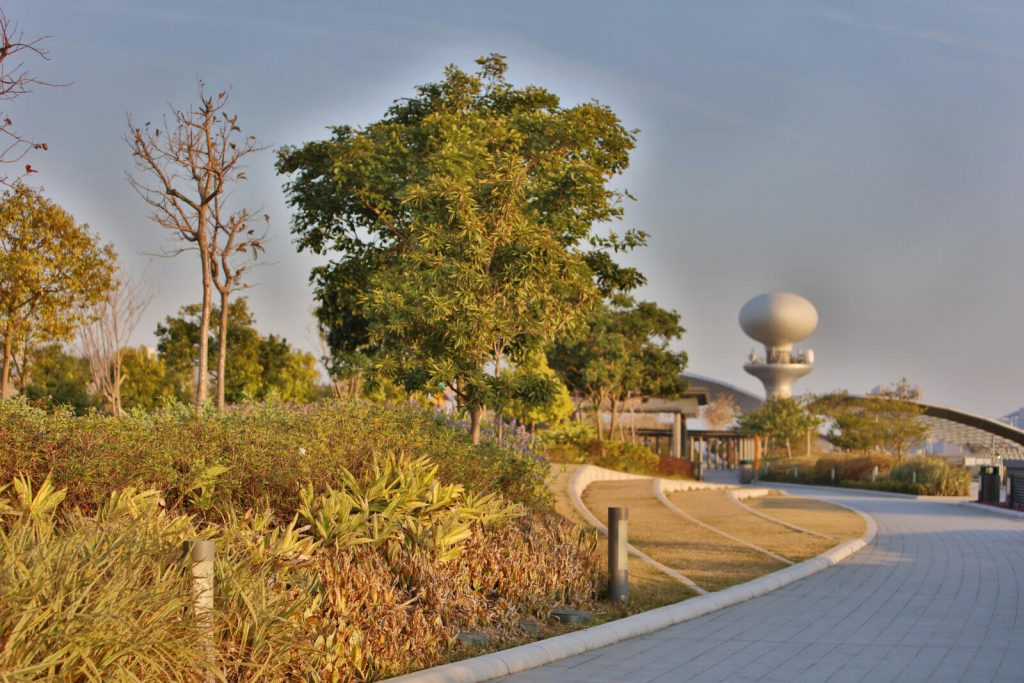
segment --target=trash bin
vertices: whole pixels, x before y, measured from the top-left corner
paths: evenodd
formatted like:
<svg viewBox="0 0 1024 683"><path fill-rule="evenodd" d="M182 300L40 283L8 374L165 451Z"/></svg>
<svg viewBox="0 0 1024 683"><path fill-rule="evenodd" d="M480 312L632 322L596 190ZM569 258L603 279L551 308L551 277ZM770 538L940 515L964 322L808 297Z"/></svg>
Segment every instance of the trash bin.
<svg viewBox="0 0 1024 683"><path fill-rule="evenodd" d="M743 459L739 461L740 479L740 484L748 484L753 481L754 471L753 460Z"/></svg>
<svg viewBox="0 0 1024 683"><path fill-rule="evenodd" d="M998 504L1000 501L1000 488L1001 480L999 472L999 467L995 465L989 465L980 467L978 503Z"/></svg>

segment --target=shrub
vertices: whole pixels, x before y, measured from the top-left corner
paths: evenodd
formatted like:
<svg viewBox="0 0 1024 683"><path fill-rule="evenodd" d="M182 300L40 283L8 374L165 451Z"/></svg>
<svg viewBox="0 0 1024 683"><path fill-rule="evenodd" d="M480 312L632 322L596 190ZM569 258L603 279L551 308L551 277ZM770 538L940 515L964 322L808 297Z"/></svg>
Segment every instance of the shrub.
<svg viewBox="0 0 1024 683"><path fill-rule="evenodd" d="M610 441L598 442L594 441L590 448L591 462L598 466L618 471L639 474L656 474L660 461L659 457L650 450L644 446L621 441Z"/></svg>
<svg viewBox="0 0 1024 683"><path fill-rule="evenodd" d="M839 485L843 487L916 495L929 495L929 487L924 484L916 484L911 482L895 481L888 479L883 480L878 480L874 482L866 481L842 480Z"/></svg>
<svg viewBox="0 0 1024 683"><path fill-rule="evenodd" d="M899 461L895 456L882 453L851 453L826 456L821 458L815 463L813 477L815 481L826 484L831 482L831 470L834 466L836 470L836 481L870 481L875 467L878 467L878 480L887 478L891 470Z"/></svg>
<svg viewBox="0 0 1024 683"><path fill-rule="evenodd" d="M49 474L55 485L67 488L69 500L76 506L96 507L111 491L126 487L153 488L165 492L169 506L209 517L229 507L272 509L286 519L294 512L300 488L310 481L319 489L338 485L344 471L363 478L370 472L379 453L399 453L413 457L430 457L438 468L438 479L481 493L497 493L536 509L546 509L550 500L545 481L548 465L531 453L502 448L490 443L474 447L466 435L425 411L406 406L388 407L362 402L329 402L298 407L271 404L240 406L224 414L208 413L197 417L188 407L175 403L151 415L139 412L117 419L94 415L78 418L64 411L49 415L18 400L0 402L0 482L24 472L38 485Z"/></svg>
<svg viewBox="0 0 1024 683"><path fill-rule="evenodd" d="M15 479L14 494L0 501L0 680L56 678L64 680L199 680L209 664L222 680L375 680L448 660L460 629L483 629L498 643L512 635L516 621L526 616L543 618L556 606L586 607L594 600L601 575L596 536L547 513L513 513L500 496L469 494L459 486L440 484L429 461L382 458L362 481L346 471L338 488L317 494L307 487L297 505L301 513L282 526L271 511L241 513L228 506L220 523L201 526L193 516L164 508L157 491L116 491L88 513L74 507L47 481L36 491L27 479ZM180 547L184 539L216 536L218 542L215 607L203 620L193 615L191 579Z"/></svg>
<svg viewBox="0 0 1024 683"><path fill-rule="evenodd" d="M894 481L911 482L915 481L926 486L930 495L941 495L958 496L969 495L971 478L969 472L962 468L949 467L941 458L931 457L914 457L908 459L893 469L890 476Z"/></svg>

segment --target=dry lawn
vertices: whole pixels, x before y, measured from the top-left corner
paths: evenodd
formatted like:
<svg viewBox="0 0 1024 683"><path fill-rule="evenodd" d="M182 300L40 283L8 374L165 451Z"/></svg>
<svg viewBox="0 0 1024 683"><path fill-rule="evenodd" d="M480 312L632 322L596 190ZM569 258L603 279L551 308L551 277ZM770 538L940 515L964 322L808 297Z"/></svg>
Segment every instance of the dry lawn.
<svg viewBox="0 0 1024 683"><path fill-rule="evenodd" d="M640 612L684 600L696 595L692 590L643 561L633 557L629 567L630 599L625 609L609 606L607 614L599 614L598 618L612 618ZM556 512L570 521L585 527L585 522L576 510L567 493L568 481L579 465L552 462L549 483L554 499ZM606 538L602 538L602 544L607 544Z"/></svg>
<svg viewBox="0 0 1024 683"><path fill-rule="evenodd" d="M861 537L866 529L866 524L860 516L846 509L826 503L804 498L773 493L766 496L747 499L744 503L762 513L790 524L834 537L839 542Z"/></svg>
<svg viewBox="0 0 1024 683"><path fill-rule="evenodd" d="M793 530L758 517L741 508L722 490L705 490L669 493L666 497L678 508L707 524L796 562L818 555L837 544L822 538Z"/></svg>
<svg viewBox="0 0 1024 683"><path fill-rule="evenodd" d="M746 581L787 566L768 557L685 520L669 511L654 497L650 480L619 482L598 482L590 485L584 493L584 503L603 523L607 523L607 508L611 506L624 506L629 508L629 538L631 543L655 559L689 577L706 590L715 591ZM640 562L635 560L630 563L631 569Z"/></svg>

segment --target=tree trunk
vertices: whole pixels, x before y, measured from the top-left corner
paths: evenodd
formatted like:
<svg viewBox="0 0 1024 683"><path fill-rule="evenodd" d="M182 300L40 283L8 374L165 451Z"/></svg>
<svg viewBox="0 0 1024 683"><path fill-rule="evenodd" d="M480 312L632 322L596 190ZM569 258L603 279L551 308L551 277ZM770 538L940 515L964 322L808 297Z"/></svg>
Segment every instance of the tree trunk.
<svg viewBox="0 0 1024 683"><path fill-rule="evenodd" d="M217 408L218 412L224 412L225 408L226 364L227 343L229 312L229 293L222 291L220 296L221 302L220 331L218 355Z"/></svg>
<svg viewBox="0 0 1024 683"><path fill-rule="evenodd" d="M469 409L470 421L470 428L471 442L475 445L480 443L480 431L481 413L482 411L480 407L473 407Z"/></svg>
<svg viewBox="0 0 1024 683"><path fill-rule="evenodd" d="M208 355L211 301L212 297L212 280L210 260L207 241L204 236L200 241L199 246L201 258L203 295L199 335L199 353L195 397L194 404L196 411L200 412L207 399L208 391ZM204 215L200 214L200 230L205 233L206 220Z"/></svg>
<svg viewBox="0 0 1024 683"><path fill-rule="evenodd" d="M501 413L496 411L495 416L497 423L496 428L497 440L500 446L503 442L504 422L503 417Z"/></svg>
<svg viewBox="0 0 1024 683"><path fill-rule="evenodd" d="M604 441L602 415L601 415L604 402L604 396L599 394L595 407L595 418L598 441Z"/></svg>
<svg viewBox="0 0 1024 683"><path fill-rule="evenodd" d="M2 374L0 374L0 400L5 400L9 398L10 371L12 351L12 338L9 330L5 335L4 352L3 359Z"/></svg>
<svg viewBox="0 0 1024 683"><path fill-rule="evenodd" d="M786 439L786 443L787 455L789 459L792 459L792 453L790 439L788 436Z"/></svg>
<svg viewBox="0 0 1024 683"><path fill-rule="evenodd" d="M616 428L618 425L618 411L619 399L614 397L610 401L610 418L609 439L614 439Z"/></svg>

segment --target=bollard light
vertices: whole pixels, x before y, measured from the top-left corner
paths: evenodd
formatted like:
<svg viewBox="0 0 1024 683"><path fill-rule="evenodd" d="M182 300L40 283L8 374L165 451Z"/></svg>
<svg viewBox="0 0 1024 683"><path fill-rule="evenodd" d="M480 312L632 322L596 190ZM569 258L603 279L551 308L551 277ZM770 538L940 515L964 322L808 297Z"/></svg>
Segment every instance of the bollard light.
<svg viewBox="0 0 1024 683"><path fill-rule="evenodd" d="M609 593L610 599L615 602L625 603L628 599L628 508L622 507L608 507L608 551Z"/></svg>

